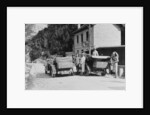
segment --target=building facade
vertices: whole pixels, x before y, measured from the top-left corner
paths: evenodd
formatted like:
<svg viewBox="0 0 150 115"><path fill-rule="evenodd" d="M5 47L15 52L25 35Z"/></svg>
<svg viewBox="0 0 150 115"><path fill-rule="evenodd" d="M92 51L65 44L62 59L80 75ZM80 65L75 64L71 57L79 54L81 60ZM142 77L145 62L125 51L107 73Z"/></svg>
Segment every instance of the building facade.
<svg viewBox="0 0 150 115"><path fill-rule="evenodd" d="M74 46L73 50L74 48L74 53L76 53L81 54L83 50L84 51L90 50L90 47L93 47L93 42L92 44L93 39L91 37L92 34L89 32L92 31L92 25L90 29L89 26L90 25L83 25L81 26L82 27L78 26L78 30L74 32Z"/></svg>
<svg viewBox="0 0 150 115"><path fill-rule="evenodd" d="M89 52L89 54L93 53L90 51L94 48L92 47L96 47L97 50L100 56L101 55L110 56L114 50L115 51L119 54L119 73L122 71L123 72L123 76L125 76L125 25L123 24L91 24L89 25L85 24L80 27L79 25L78 31L77 29L74 33L74 43L73 50L75 54L77 53L81 54L83 50L84 51Z"/></svg>
<svg viewBox="0 0 150 115"><path fill-rule="evenodd" d="M93 47L99 48L100 47L113 47L117 46L117 47L122 45L123 41L122 43L122 31L120 27L114 24L85 24L80 27L78 27L78 30L74 32L74 53L79 53L79 54L83 52L81 51L88 51L90 54L90 50L94 48Z"/></svg>

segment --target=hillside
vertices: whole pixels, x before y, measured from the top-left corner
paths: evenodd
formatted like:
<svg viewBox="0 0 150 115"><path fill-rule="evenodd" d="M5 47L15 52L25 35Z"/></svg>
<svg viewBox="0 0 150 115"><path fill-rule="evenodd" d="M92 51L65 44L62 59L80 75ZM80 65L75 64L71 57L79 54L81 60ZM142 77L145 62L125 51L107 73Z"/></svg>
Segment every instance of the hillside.
<svg viewBox="0 0 150 115"><path fill-rule="evenodd" d="M72 51L73 40L73 36L72 32L76 30L77 28L77 24L48 24L46 28L45 24L41 30L42 26L40 29L34 28L36 26L33 24L26 26L26 46L28 46L32 49L31 50L30 54L31 60L38 59L36 58L40 57L42 51L46 52L51 55L57 54L59 55L63 55L65 52Z"/></svg>

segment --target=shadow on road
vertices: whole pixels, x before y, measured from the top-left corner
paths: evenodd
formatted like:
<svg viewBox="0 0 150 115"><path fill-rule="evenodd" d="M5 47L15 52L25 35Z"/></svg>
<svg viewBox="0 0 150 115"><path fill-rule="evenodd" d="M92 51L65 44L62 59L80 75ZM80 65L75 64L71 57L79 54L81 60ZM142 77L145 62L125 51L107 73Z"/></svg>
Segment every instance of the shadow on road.
<svg viewBox="0 0 150 115"><path fill-rule="evenodd" d="M36 78L53 78L49 75L44 73L38 73L36 76Z"/></svg>
<svg viewBox="0 0 150 115"><path fill-rule="evenodd" d="M38 73L36 76L36 78L57 78L68 77L72 77L69 75L65 75L67 74L61 75L60 74L55 76L56 77L53 77L48 74L42 73Z"/></svg>

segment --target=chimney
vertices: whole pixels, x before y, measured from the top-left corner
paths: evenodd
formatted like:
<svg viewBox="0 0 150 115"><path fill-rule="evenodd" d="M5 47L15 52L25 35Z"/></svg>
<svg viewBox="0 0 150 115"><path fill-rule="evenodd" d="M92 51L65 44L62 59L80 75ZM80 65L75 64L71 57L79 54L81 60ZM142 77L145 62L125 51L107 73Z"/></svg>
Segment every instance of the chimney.
<svg viewBox="0 0 150 115"><path fill-rule="evenodd" d="M78 24L78 30L80 28L80 24Z"/></svg>

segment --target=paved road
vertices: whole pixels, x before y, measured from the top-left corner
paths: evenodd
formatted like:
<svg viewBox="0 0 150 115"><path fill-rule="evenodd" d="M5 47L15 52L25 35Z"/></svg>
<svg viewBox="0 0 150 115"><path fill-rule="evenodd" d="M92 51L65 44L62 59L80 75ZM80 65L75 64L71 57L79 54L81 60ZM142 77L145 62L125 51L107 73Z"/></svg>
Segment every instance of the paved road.
<svg viewBox="0 0 150 115"><path fill-rule="evenodd" d="M34 66L32 68L31 74L35 75L34 76L32 80L32 85L26 89L35 90L125 90L125 79L117 78L113 78L113 76L109 75L104 76L106 77L98 76L77 76L79 75L71 76L61 76L53 78L50 76L45 74L44 72L44 68L42 64L34 64Z"/></svg>

